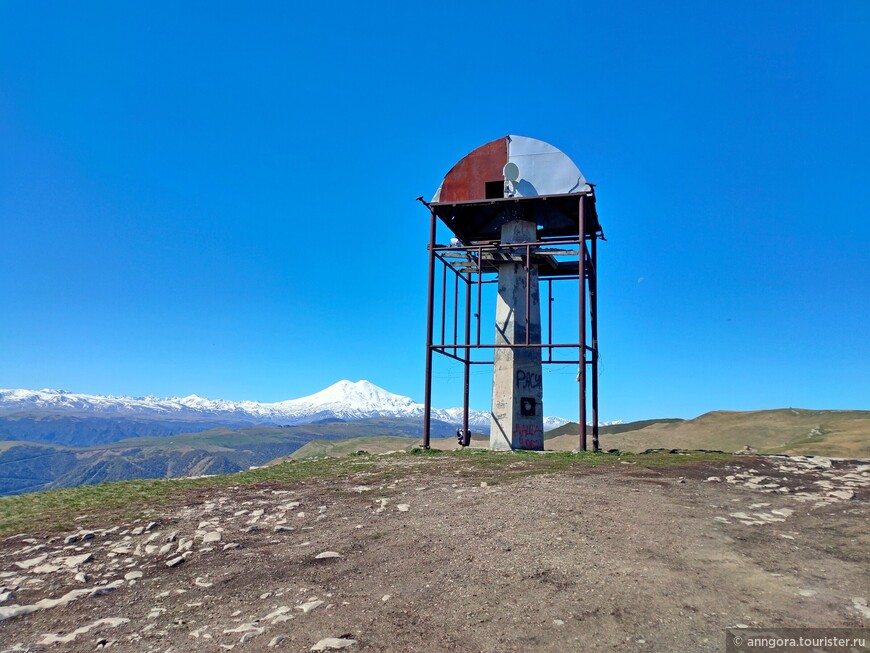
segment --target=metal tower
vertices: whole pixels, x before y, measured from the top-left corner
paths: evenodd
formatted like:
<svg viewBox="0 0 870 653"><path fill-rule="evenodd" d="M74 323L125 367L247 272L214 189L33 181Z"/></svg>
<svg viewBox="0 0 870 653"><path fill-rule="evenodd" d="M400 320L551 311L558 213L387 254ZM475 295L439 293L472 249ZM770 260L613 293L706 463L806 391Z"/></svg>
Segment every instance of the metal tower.
<svg viewBox="0 0 870 653"><path fill-rule="evenodd" d="M470 366L493 364L493 388L490 447L494 449L544 449L543 364L578 364L580 448L586 451L587 368L591 373L592 429L594 450L598 450L597 240L604 237L596 214L594 189L571 160L558 149L542 141L519 136L507 136L485 144L465 156L448 172L431 202L422 201L430 210L430 225L424 429L424 447L429 448L433 353L437 353L461 362L464 367L464 407L462 428L468 433ZM554 282L578 280L576 300L579 325L577 342L553 342ZM496 287L495 328L492 341L481 335L483 288ZM454 235L449 245L436 244L436 226L439 218ZM441 298L440 337L436 343L435 295ZM546 285L546 339L542 330L541 289ZM452 303L449 299L448 270L453 276ZM436 269L441 265L441 285L436 289ZM448 313L453 318L452 338L447 325ZM472 313L472 300L476 300L476 312ZM587 319L591 338L587 343Z"/></svg>

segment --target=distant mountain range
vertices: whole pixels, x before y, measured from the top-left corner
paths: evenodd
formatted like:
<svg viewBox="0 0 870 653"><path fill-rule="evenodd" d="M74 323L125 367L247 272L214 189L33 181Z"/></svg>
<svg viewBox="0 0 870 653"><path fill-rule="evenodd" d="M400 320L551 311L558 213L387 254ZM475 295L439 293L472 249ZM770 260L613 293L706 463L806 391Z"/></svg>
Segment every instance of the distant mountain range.
<svg viewBox="0 0 870 653"><path fill-rule="evenodd" d="M354 382L342 380L314 394L301 398L272 403L245 401L212 400L195 395L166 398L87 395L57 390L0 390L0 439L78 446L100 445L139 436L163 436L202 431L220 427L293 426L329 420L349 421L376 418L402 418L422 421L424 407L410 398L392 393L365 380ZM462 418L462 408L432 409L432 418L444 423L460 425ZM488 412L470 411L470 427L480 432L489 433L490 417ZM568 421L558 417L546 417L545 430L555 429Z"/></svg>
<svg viewBox="0 0 870 653"><path fill-rule="evenodd" d="M420 420L408 418L381 417L346 421L331 419L311 424L285 427L263 426L240 428L216 428L200 432L158 437L141 436L99 445L79 447L57 444L14 441L0 442L0 494L13 494L88 484L134 479L208 475L241 471L290 454L313 440L322 441L356 439L373 435L401 441L414 437L419 442ZM435 438L452 436L455 426L433 419L431 432Z"/></svg>
<svg viewBox="0 0 870 653"><path fill-rule="evenodd" d="M151 398L99 397L55 391L0 390L0 495L129 479L174 477L235 472L289 456L332 455L361 448L373 451L419 446L422 424L422 405L363 381L356 383L344 381L310 397L273 404L215 401L195 397L161 400ZM750 446L753 451L861 457L870 456L870 411L815 411L787 409L741 413L718 411L691 420L659 419L601 426L601 447L640 451L649 448L703 448L733 451ZM433 411L433 438L449 438L432 446L451 446L462 409ZM546 434L547 449L566 450L577 448L578 424L564 423ZM475 423L488 430L487 414L474 411ZM474 443L485 446L486 435L475 435ZM305 419L310 423L288 425Z"/></svg>

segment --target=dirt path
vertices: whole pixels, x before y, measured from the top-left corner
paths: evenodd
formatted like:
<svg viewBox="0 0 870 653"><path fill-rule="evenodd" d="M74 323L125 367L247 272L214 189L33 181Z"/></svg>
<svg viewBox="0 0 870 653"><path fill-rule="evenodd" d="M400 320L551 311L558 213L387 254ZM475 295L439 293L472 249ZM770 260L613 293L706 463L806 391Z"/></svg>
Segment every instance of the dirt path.
<svg viewBox="0 0 870 653"><path fill-rule="evenodd" d="M532 474L536 464L527 457L501 465L479 465L454 457L393 456L378 458L378 475L368 469L336 481L311 480L284 486L227 489L191 495L171 512L132 523L83 523L76 540L21 533L0 543L0 622L0 651L92 651L100 645L127 651L309 650L324 638L352 641L347 651L711 651L724 651L724 628L740 625L860 627L870 625L870 536L867 528L870 467L855 462L753 457L660 469L622 463L552 474ZM69 603L14 616L13 612L78 591ZM47 634L72 641L53 644ZM317 559L325 551L339 555Z"/></svg>

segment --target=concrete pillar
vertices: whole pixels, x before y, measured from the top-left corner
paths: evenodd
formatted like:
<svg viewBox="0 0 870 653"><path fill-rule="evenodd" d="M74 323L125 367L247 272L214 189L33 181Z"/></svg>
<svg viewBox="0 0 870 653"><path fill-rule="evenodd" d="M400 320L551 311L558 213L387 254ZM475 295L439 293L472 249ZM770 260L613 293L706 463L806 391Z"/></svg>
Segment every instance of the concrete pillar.
<svg viewBox="0 0 870 653"><path fill-rule="evenodd" d="M495 349L494 361L490 448L498 450L519 449L543 450L542 366L540 347L519 349ZM527 296L527 276L523 260L499 264L495 344L526 344L526 308L528 296L528 319L529 343L540 345L541 341L540 305L537 268L532 266L528 276L529 291ZM501 244L532 242L536 241L536 225L531 222L516 220L502 226ZM525 258L525 248L517 248L518 258Z"/></svg>

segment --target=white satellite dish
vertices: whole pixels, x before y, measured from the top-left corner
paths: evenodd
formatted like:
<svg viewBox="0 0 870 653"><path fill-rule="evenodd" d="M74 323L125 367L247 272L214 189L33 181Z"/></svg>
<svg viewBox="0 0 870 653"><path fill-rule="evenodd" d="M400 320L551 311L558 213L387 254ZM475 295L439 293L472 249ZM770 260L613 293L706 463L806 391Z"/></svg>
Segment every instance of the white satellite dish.
<svg viewBox="0 0 870 653"><path fill-rule="evenodd" d="M510 182L516 182L519 178L520 172L518 166L512 162L508 162L503 169L503 174L505 179Z"/></svg>

